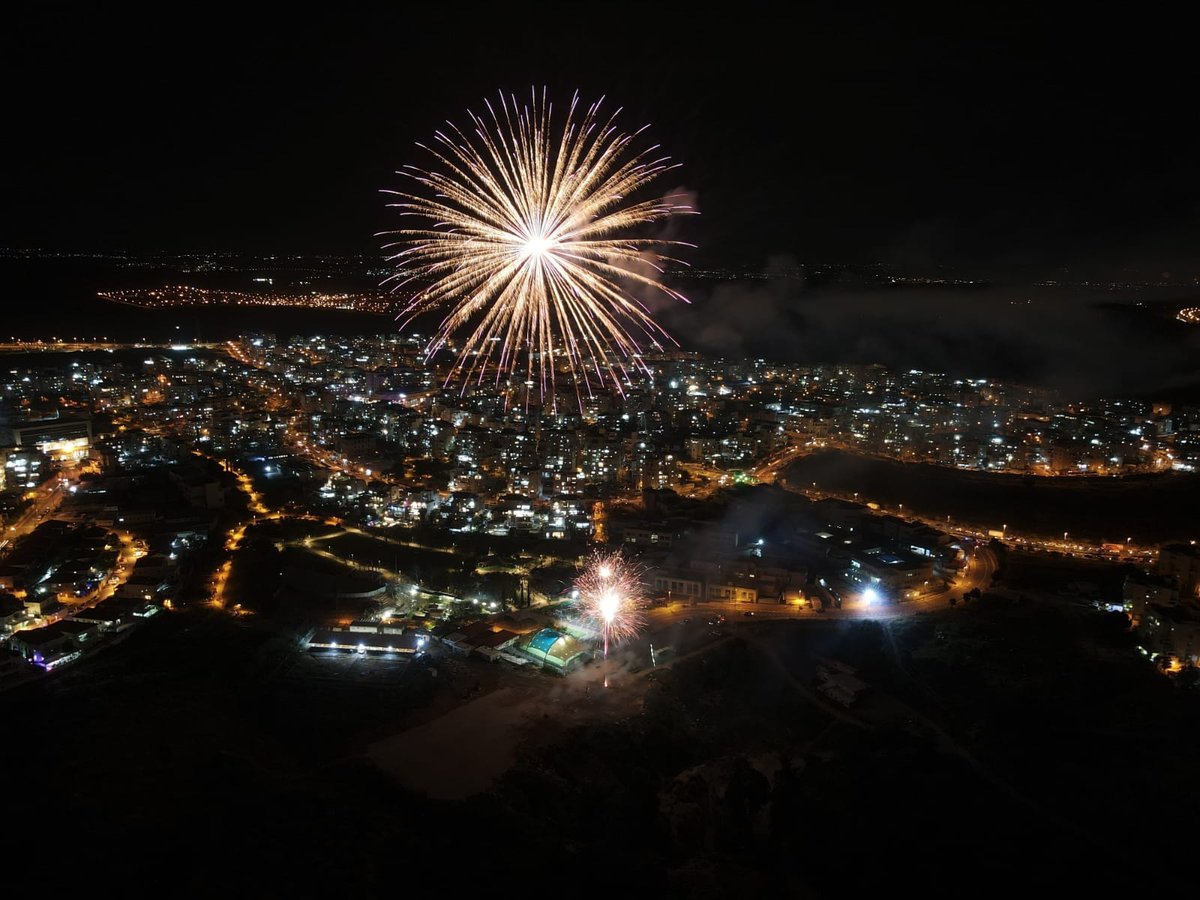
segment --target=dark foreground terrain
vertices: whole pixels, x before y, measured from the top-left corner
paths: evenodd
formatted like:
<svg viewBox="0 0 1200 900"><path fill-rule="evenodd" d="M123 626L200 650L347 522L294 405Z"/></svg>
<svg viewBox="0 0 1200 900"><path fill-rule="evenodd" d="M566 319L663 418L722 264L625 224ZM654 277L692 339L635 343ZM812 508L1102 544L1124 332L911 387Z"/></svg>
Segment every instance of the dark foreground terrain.
<svg viewBox="0 0 1200 900"><path fill-rule="evenodd" d="M299 658L291 643L243 622L201 612L161 616L121 645L41 682L0 694L5 797L14 842L5 887L107 888L169 896L384 896L441 883L449 890L577 896L844 897L912 889L930 897L1010 890L1171 889L1176 866L1154 862L1185 858L1193 838L1180 821L1197 802L1194 756L1200 732L1199 697L1157 674L1135 654L1122 617L1048 601L1013 602L985 596L949 610L891 622L732 623L707 649L616 682L621 702L556 721L555 702L564 680L449 659L350 674ZM368 760L367 745L513 684L545 693L545 712L527 723L512 766L485 792L458 802L436 801L399 787ZM847 663L871 686L847 711L814 692L815 666L825 658Z"/></svg>

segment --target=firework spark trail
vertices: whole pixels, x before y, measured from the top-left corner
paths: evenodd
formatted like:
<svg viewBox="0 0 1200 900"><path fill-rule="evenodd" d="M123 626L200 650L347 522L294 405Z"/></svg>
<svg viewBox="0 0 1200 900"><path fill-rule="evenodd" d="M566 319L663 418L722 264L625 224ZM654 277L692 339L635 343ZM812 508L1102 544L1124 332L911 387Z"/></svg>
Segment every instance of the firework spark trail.
<svg viewBox="0 0 1200 900"><path fill-rule="evenodd" d="M678 261L659 252L685 243L631 235L643 226L692 209L667 198L636 201L630 198L657 177L675 167L655 146L636 152L632 145L645 127L629 136L613 124L620 110L602 118L600 98L579 117L579 94L574 95L559 134L554 129L553 109L544 90L525 106L500 93L499 110L487 101L487 117L469 112L471 127L464 130L450 122L431 145L420 145L440 164L430 170L407 166L401 172L420 187L412 192L385 190L400 199L388 205L420 220L420 226L386 233L398 238L384 246L399 271L388 278L396 290L413 283L421 285L399 318L405 327L417 316L444 307L448 310L426 348L427 359L447 345L453 334L475 319L446 381L462 374L463 386L481 383L492 366L496 381L523 373L526 381L538 380L543 397L555 389L555 357L564 358L578 397L609 379L619 393L628 377L625 359L645 370L640 340L660 349L663 341L674 342L630 288L649 288L686 303L686 297L658 281L667 263Z"/></svg>
<svg viewBox="0 0 1200 900"><path fill-rule="evenodd" d="M578 607L584 620L603 635L605 659L610 643L615 644L633 637L645 626L645 619L637 606L642 594L642 587L638 572L618 553L597 552L574 583L579 595Z"/></svg>

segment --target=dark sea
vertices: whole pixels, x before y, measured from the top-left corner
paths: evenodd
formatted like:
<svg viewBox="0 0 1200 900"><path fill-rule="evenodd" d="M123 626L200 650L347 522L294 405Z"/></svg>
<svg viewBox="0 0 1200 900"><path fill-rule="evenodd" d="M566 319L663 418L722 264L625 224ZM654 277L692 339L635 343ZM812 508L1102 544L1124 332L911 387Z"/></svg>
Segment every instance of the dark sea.
<svg viewBox="0 0 1200 900"><path fill-rule="evenodd" d="M1003 282L890 284L886 279L849 278L818 284L791 273L781 276L677 279L674 284L691 302L645 298L655 316L684 349L729 359L755 358L803 364L879 363L894 369L917 369L1059 389L1067 400L1114 396L1189 401L1200 399L1200 327L1175 320L1178 309L1200 305L1200 289L1184 285L1104 285ZM392 316L314 309L252 308L145 310L98 298L98 291L142 289L182 284L239 291L354 291L378 289L384 267L290 260L201 264L123 258L43 257L0 259L0 339L105 338L121 341L212 342L248 333L271 332L280 337L390 333L400 328ZM418 322L416 328L427 334L434 322Z"/></svg>
<svg viewBox="0 0 1200 900"><path fill-rule="evenodd" d="M286 273L279 277L265 270L221 271L189 271L84 259L0 259L0 290L4 296L0 325L0 339L105 338L121 342L213 342L252 332L272 332L281 337L288 335L385 333L398 327L390 316L292 308L245 308L148 310L99 298L98 292L156 288L172 284L260 293L270 288L252 279L270 277L281 290L366 290L376 287L368 278L336 273Z"/></svg>

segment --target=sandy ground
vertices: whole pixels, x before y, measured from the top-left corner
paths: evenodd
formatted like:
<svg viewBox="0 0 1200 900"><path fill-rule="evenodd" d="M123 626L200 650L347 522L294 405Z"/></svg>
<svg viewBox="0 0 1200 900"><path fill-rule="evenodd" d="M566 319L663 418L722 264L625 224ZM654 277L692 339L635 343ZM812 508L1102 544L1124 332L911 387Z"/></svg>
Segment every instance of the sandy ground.
<svg viewBox="0 0 1200 900"><path fill-rule="evenodd" d="M369 745L366 753L373 763L407 789L441 800L461 800L484 791L515 762L517 748L523 743L545 743L573 724L600 717L621 717L639 710L646 682L640 679L613 680L613 687L604 689L602 672L594 668L565 678L520 678L457 707L436 718Z"/></svg>

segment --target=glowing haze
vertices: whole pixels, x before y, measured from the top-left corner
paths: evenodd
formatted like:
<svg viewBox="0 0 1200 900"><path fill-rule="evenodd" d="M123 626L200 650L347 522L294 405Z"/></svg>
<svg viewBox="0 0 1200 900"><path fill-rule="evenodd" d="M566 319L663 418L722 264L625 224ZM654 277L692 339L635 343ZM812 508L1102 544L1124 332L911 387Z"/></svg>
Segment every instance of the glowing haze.
<svg viewBox="0 0 1200 900"><path fill-rule="evenodd" d="M469 128L448 123L431 145L419 145L435 157L430 169L407 166L399 172L416 183L412 191L384 191L399 198L390 205L416 221L412 227L386 233L396 238L385 246L398 270L386 280L397 290L411 285L415 293L400 317L406 327L416 316L442 308L446 313L425 351L431 357L461 329L465 330L450 377L463 376L463 384L514 379L537 383L542 395L554 392L556 370L568 373L579 398L607 380L621 393L630 366L646 368L639 354L672 341L635 294L648 288L686 303L686 298L660 282L669 248L688 245L644 235L646 225L693 209L670 198L635 199L654 178L675 167L654 145L638 152L632 145L645 129L626 135L614 125L620 110L602 115L600 99L584 109L576 93L560 122L543 92L532 91L528 103L500 93L497 105L486 101L486 116L468 111Z"/></svg>
<svg viewBox="0 0 1200 900"><path fill-rule="evenodd" d="M637 605L641 598L642 586L636 570L618 553L596 553L575 581L580 611L584 619L603 636L604 652L607 657L609 645L633 637L643 628L645 620Z"/></svg>

